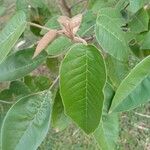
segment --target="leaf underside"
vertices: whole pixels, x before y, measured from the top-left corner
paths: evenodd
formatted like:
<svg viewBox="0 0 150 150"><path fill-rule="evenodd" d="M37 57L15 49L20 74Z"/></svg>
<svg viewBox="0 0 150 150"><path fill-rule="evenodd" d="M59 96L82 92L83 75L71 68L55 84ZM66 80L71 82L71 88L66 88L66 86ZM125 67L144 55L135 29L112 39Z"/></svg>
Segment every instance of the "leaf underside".
<svg viewBox="0 0 150 150"><path fill-rule="evenodd" d="M110 107L110 112L120 112L130 110L137 107L138 106L147 102L150 100L150 68L150 56L149 56L146 58L137 65L127 76L122 82L118 88L114 97L111 108Z"/></svg>
<svg viewBox="0 0 150 150"><path fill-rule="evenodd" d="M16 104L14 104L8 112L4 120L4 122L2 128L2 132L1 136L2 140L2 149L5 150L11 150L9 149L18 150L36 150L37 148L45 137L48 131L50 121L51 107L50 103L51 97L51 93L46 91L40 93L31 95L20 99Z"/></svg>

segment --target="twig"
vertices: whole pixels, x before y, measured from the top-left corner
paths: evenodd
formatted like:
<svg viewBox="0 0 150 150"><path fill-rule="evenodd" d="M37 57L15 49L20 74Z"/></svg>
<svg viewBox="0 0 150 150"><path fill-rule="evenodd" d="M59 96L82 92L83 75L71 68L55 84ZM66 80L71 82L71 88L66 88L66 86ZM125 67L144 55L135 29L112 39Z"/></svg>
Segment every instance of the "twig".
<svg viewBox="0 0 150 150"><path fill-rule="evenodd" d="M14 104L14 102L11 102L0 100L0 103L9 104Z"/></svg>
<svg viewBox="0 0 150 150"><path fill-rule="evenodd" d="M89 37L84 37L83 39L87 42L93 41L94 39L94 35Z"/></svg>
<svg viewBox="0 0 150 150"><path fill-rule="evenodd" d="M143 117L150 118L150 116L148 115L143 114L135 112L135 114Z"/></svg>
<svg viewBox="0 0 150 150"><path fill-rule="evenodd" d="M150 3L148 3L148 4L144 6L145 11L146 10L149 10L150 8Z"/></svg>
<svg viewBox="0 0 150 150"><path fill-rule="evenodd" d="M71 10L66 1L64 0L57 0L57 3L59 7L61 12L63 13L61 14L68 16L69 17L73 16L71 14Z"/></svg>
<svg viewBox="0 0 150 150"><path fill-rule="evenodd" d="M83 38L75 37L77 38L72 41L76 42L80 42L85 44L86 43L87 45L86 40L87 42L90 41L94 39L94 37L86 37L85 39ZM44 30L50 31L51 29L47 27L43 26L40 25L35 23L29 22L28 23L29 25L34 26L41 29L46 29ZM58 35L64 35L67 36L65 35L63 30L57 30ZM84 32L84 35L87 31L88 33L88 30L90 30L94 25L89 28L89 29Z"/></svg>
<svg viewBox="0 0 150 150"><path fill-rule="evenodd" d="M141 130L149 131L149 128L144 127L140 125L134 124L134 127L136 127Z"/></svg>
<svg viewBox="0 0 150 150"><path fill-rule="evenodd" d="M35 23L29 22L28 23L29 25L42 29L48 30L49 32L50 28L43 26L40 25Z"/></svg>
<svg viewBox="0 0 150 150"><path fill-rule="evenodd" d="M57 76L57 77L52 84L49 89L52 90L55 85L57 84L59 80L59 76Z"/></svg>

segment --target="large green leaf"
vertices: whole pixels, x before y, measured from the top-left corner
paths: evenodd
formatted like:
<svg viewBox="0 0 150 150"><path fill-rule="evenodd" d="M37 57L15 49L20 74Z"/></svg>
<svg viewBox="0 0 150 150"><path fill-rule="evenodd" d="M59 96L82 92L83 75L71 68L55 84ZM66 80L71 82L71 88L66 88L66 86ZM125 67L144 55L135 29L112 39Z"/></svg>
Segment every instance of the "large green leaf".
<svg viewBox="0 0 150 150"><path fill-rule="evenodd" d="M46 53L43 53L36 58L34 59L32 59L33 54L34 50L35 49L25 49L27 50L22 50L15 53L7 57L7 59L1 64L0 65L0 81L9 81L17 79L23 77L32 71L40 65L46 58Z"/></svg>
<svg viewBox="0 0 150 150"><path fill-rule="evenodd" d="M149 101L150 99L150 56L149 56L142 61L133 69L131 71L127 76L122 82L118 88L112 102L112 105L110 109L110 112L117 112L126 111L134 108Z"/></svg>
<svg viewBox="0 0 150 150"><path fill-rule="evenodd" d="M133 16L131 20L128 24L131 32L138 33L143 32L148 30L149 16L146 10L142 9L140 10L134 15Z"/></svg>
<svg viewBox="0 0 150 150"><path fill-rule="evenodd" d="M8 112L4 120L2 127L2 131L1 135L2 141L2 149L5 150L11 150L9 149L16 150L36 150L41 143L42 141L45 137L48 131L50 122L51 110L51 93L47 91L43 91L45 92L38 93L22 98L15 104L14 104Z"/></svg>
<svg viewBox="0 0 150 150"><path fill-rule="evenodd" d="M25 29L26 25L26 20L25 13L21 11L17 12L16 14L9 22L5 27L0 33L0 64L5 59L7 55L10 51L11 49L15 44Z"/></svg>
<svg viewBox="0 0 150 150"><path fill-rule="evenodd" d="M74 46L73 46L67 54L62 63L60 71L60 82L61 94L63 101L65 109L66 114L69 116L88 134L94 131L97 127L99 123L101 117L101 113L102 109L104 96L103 93L103 89L105 82L106 78L105 65L103 59L103 58L100 53L95 47L90 45L86 46L82 44L78 44Z"/></svg>
<svg viewBox="0 0 150 150"><path fill-rule="evenodd" d="M129 50L129 48L127 42L125 38L125 32L122 31L121 26L123 25L124 21L121 16L120 12L112 8L105 8L107 9L102 9L99 13L99 15L97 19L96 26L96 35L97 41L98 41L100 45L103 49L105 51L111 55L115 58L122 61L127 61Z"/></svg>
<svg viewBox="0 0 150 150"><path fill-rule="evenodd" d="M112 100L113 97L115 93L111 86L108 84L106 84L105 91L105 98L103 108L102 118L100 124L96 130L95 129L94 136L99 145L102 150L116 150L116 145L119 135L119 125L118 114L108 114L108 111L110 107Z"/></svg>
<svg viewBox="0 0 150 150"><path fill-rule="evenodd" d="M18 99L23 97L24 96L28 94L31 94L31 92L27 86L21 81L12 81L10 84L8 89L3 89L5 90L0 91L0 100L3 100L1 101L6 102L4 103L1 103L0 106L0 128L1 130L1 125L5 116L7 112L10 108L13 103ZM1 148L1 140L0 142L0 150ZM7 103L6 105L5 103Z"/></svg>

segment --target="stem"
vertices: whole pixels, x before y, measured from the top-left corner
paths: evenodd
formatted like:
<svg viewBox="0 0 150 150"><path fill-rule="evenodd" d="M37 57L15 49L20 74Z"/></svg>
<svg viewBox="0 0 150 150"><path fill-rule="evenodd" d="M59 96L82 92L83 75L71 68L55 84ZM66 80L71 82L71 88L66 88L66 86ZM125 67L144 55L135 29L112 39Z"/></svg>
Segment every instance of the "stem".
<svg viewBox="0 0 150 150"><path fill-rule="evenodd" d="M143 114L135 112L135 114L143 117L150 118L150 116L148 115Z"/></svg>
<svg viewBox="0 0 150 150"><path fill-rule="evenodd" d="M44 29L49 31L50 29L50 28L43 26L40 25L35 23L29 22L27 23L31 26L32 26L42 29Z"/></svg>
<svg viewBox="0 0 150 150"><path fill-rule="evenodd" d="M57 2L61 12L62 12L62 14L67 16L70 17L72 16L70 7L68 5L66 1L64 0L57 0Z"/></svg>
<svg viewBox="0 0 150 150"><path fill-rule="evenodd" d="M0 103L9 104L13 104L15 102L9 102L1 100L0 99Z"/></svg>
<svg viewBox="0 0 150 150"><path fill-rule="evenodd" d="M59 80L59 76L57 76L57 77L52 84L49 89L52 90L55 85L57 84Z"/></svg>

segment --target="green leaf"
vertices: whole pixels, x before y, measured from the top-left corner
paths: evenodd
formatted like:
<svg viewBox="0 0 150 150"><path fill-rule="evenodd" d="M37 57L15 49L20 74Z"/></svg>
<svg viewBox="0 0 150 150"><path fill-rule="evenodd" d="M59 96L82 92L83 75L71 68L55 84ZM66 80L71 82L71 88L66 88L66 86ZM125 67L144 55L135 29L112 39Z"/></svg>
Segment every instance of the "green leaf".
<svg viewBox="0 0 150 150"><path fill-rule="evenodd" d="M3 100L12 101L19 97L22 97L28 94L31 94L31 91L30 90L24 82L20 81L12 81L10 84L8 89L5 89L0 92L0 100Z"/></svg>
<svg viewBox="0 0 150 150"><path fill-rule="evenodd" d="M1 64L0 65L0 81L10 81L23 77L38 67L46 58L46 53L43 53L34 59L32 59L34 49L25 49L27 50L22 50L15 53L7 57L7 59Z"/></svg>
<svg viewBox="0 0 150 150"><path fill-rule="evenodd" d="M64 129L68 126L69 122L69 120L65 114L64 113L64 108L61 97L59 91L59 89L56 94L56 95L53 106L52 115L52 124L55 129L55 130L60 131Z"/></svg>
<svg viewBox="0 0 150 150"><path fill-rule="evenodd" d="M46 63L46 65L47 67L50 72L50 77L54 79L55 78L58 76L59 72L59 68L61 61L60 59L56 57L57 58L47 58Z"/></svg>
<svg viewBox="0 0 150 150"><path fill-rule="evenodd" d="M11 150L9 149L18 150L36 150L41 143L42 141L45 137L48 131L50 122L51 110L51 93L46 91L43 92L39 93L38 93L22 98L15 104L14 104L8 112L4 120L2 127L2 131L1 135L2 141L2 149L5 150Z"/></svg>
<svg viewBox="0 0 150 150"><path fill-rule="evenodd" d="M112 102L112 105L110 109L110 112L120 112L130 110L137 107L138 106L147 102L150 100L150 68L149 70L150 64L150 56L149 56L142 61L133 69L131 71L127 76L122 82L118 88Z"/></svg>
<svg viewBox="0 0 150 150"><path fill-rule="evenodd" d="M146 36L145 34L144 39L142 43L140 48L143 49L149 49L150 51L150 30L147 34L146 32Z"/></svg>
<svg viewBox="0 0 150 150"><path fill-rule="evenodd" d="M63 36L56 38L46 49L46 50L48 54L49 55L53 56L57 56L67 51L73 43L68 38L64 36Z"/></svg>
<svg viewBox="0 0 150 150"><path fill-rule="evenodd" d="M146 10L142 9L140 10L135 14L133 15L131 20L128 24L131 32L138 33L140 33L148 30L149 18L149 16Z"/></svg>
<svg viewBox="0 0 150 150"><path fill-rule="evenodd" d="M130 2L129 9L128 7L129 11L131 11L133 13L135 13L145 5L149 3L149 0L129 0Z"/></svg>
<svg viewBox="0 0 150 150"><path fill-rule="evenodd" d="M5 90L0 91L0 100L2 100L11 101L12 99L12 94L11 90L7 89L3 89Z"/></svg>
<svg viewBox="0 0 150 150"><path fill-rule="evenodd" d="M12 81L10 84L9 88L12 92L14 96L24 95L24 96L28 94L31 94L31 92L29 88L28 88L24 82L20 81Z"/></svg>
<svg viewBox="0 0 150 150"><path fill-rule="evenodd" d="M115 58L121 61L127 61L129 50L129 48L127 42L125 38L125 32L122 31L121 27L124 23L124 20L123 20L121 15L120 12L112 8L105 8L107 9L102 9L99 13L99 15L97 19L96 26L96 30L95 32L97 40L98 41L100 45L103 49L105 51Z"/></svg>
<svg viewBox="0 0 150 150"><path fill-rule="evenodd" d="M5 27L0 33L0 63L2 63L11 49L15 44L21 35L24 31L26 26L26 20L25 13L21 11L17 12L16 14L9 22Z"/></svg>
<svg viewBox="0 0 150 150"><path fill-rule="evenodd" d="M99 123L101 117L101 113L102 109L104 96L103 93L103 88L105 83L106 77L105 66L103 58L100 53L98 49L91 45L86 46L82 44L78 44L74 46L73 46L67 54L64 59L61 65L60 70L60 88L61 94L65 109L66 114L71 117L73 121L74 121L88 134L94 131L97 127Z"/></svg>
<svg viewBox="0 0 150 150"><path fill-rule="evenodd" d="M108 114L108 111L110 107L112 100L113 97L115 93L111 86L108 84L106 84L105 91L105 98L103 108L102 118L100 124L96 130L95 129L94 136L97 142L102 150L116 150L116 145L119 135L119 125L118 114Z"/></svg>
<svg viewBox="0 0 150 150"><path fill-rule="evenodd" d="M11 100L18 100L18 99L30 94L31 94L31 90L27 87L25 83L21 81L13 81L10 83L9 90L10 91L12 96L11 95Z"/></svg>

